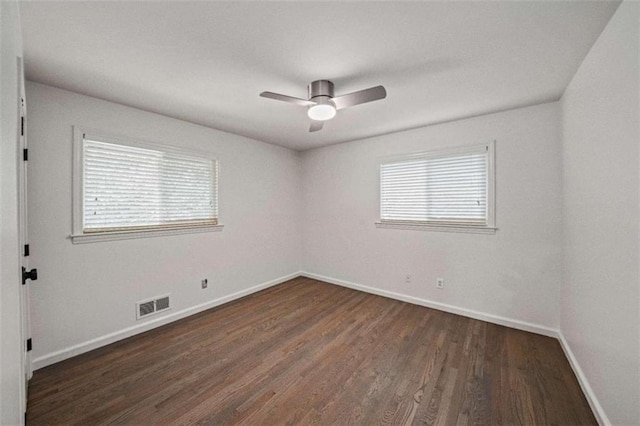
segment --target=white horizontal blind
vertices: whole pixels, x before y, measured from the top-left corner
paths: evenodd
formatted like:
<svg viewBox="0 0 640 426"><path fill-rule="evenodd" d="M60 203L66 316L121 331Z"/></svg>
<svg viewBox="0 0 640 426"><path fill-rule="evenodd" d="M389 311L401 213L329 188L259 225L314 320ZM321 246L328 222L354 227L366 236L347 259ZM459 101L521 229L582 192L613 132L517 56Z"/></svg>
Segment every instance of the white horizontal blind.
<svg viewBox="0 0 640 426"><path fill-rule="evenodd" d="M101 141L84 135L83 143L83 233L98 232L217 224L218 211L217 194L217 164L213 159Z"/></svg>
<svg viewBox="0 0 640 426"><path fill-rule="evenodd" d="M381 221L413 222L441 224L488 225L489 152L487 146L482 146L447 154L423 154L380 164Z"/></svg>

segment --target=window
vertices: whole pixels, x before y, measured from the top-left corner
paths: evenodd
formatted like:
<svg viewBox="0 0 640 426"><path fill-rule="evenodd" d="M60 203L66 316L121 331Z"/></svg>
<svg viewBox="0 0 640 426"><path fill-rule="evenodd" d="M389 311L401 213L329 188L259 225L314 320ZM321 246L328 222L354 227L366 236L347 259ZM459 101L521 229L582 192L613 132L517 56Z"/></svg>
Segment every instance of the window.
<svg viewBox="0 0 640 426"><path fill-rule="evenodd" d="M444 151L428 152L386 160L380 163L380 218L379 227L427 229L476 232L495 232L494 213L494 142L487 144Z"/></svg>
<svg viewBox="0 0 640 426"><path fill-rule="evenodd" d="M209 156L159 145L128 141L77 130L75 144L74 232L71 239L75 242L88 242L103 239L116 239L216 230L218 219L217 161Z"/></svg>

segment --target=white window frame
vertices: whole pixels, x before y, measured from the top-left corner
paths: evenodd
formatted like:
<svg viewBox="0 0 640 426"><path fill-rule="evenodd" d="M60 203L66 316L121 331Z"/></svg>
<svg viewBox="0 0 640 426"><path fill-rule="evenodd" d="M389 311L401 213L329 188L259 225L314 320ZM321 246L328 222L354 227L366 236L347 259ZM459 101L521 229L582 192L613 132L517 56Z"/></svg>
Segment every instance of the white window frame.
<svg viewBox="0 0 640 426"><path fill-rule="evenodd" d="M115 231L101 231L84 232L83 227L84 221L83 200L84 196L83 177L83 141L85 137L105 142L127 146L157 150L179 154L202 157L216 161L216 169L219 175L219 163L216 157L210 153L182 149L162 144L137 140L126 136L115 135L104 132L73 126L73 200L72 231L70 238L73 244L89 243L106 241L154 237L181 234L222 231L223 227L218 220L217 224L180 225L175 227L167 226L152 227L147 229L142 229ZM220 204L220 185L218 180L217 184L218 194L218 207Z"/></svg>
<svg viewBox="0 0 640 426"><path fill-rule="evenodd" d="M497 231L495 219L496 214L495 177L495 141L491 141L487 143L455 147L456 148L434 150L410 154L393 156L383 158L379 159L378 166L378 206L380 210L382 206L381 191L381 181L380 168L384 164L415 159L425 159L465 153L470 152L476 152L483 147L486 147L488 159L487 181L487 223L481 225L458 223L416 222L407 221L385 220L381 219L374 225L379 228L411 230L434 231L469 233L493 234ZM382 217L381 212L379 209L379 217Z"/></svg>

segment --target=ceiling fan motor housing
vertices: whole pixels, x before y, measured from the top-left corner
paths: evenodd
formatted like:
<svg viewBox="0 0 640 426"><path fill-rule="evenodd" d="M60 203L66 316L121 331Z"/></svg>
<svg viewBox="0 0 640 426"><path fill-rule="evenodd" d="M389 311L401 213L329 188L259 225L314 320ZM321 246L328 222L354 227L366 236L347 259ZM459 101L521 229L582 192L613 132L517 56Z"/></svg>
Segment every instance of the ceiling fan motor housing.
<svg viewBox="0 0 640 426"><path fill-rule="evenodd" d="M314 98L322 96L323 97L334 98L334 85L331 81L325 80L318 80L313 82L308 85L308 100L314 100Z"/></svg>

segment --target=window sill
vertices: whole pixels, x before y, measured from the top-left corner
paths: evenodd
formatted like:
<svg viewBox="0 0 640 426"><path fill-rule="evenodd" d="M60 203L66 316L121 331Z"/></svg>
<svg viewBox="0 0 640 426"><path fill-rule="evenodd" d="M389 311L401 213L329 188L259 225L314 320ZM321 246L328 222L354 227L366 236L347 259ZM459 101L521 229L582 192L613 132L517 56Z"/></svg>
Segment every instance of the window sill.
<svg viewBox="0 0 640 426"><path fill-rule="evenodd" d="M79 244L119 240L145 238L184 234L210 232L219 232L223 230L224 225L207 225L209 226L185 227L162 229L140 230L97 233L77 234L69 235L73 244Z"/></svg>
<svg viewBox="0 0 640 426"><path fill-rule="evenodd" d="M495 234L497 230L497 227L479 226L451 225L418 224L396 222L376 222L375 224L376 228L410 230L427 231L449 232L464 233L487 234Z"/></svg>

